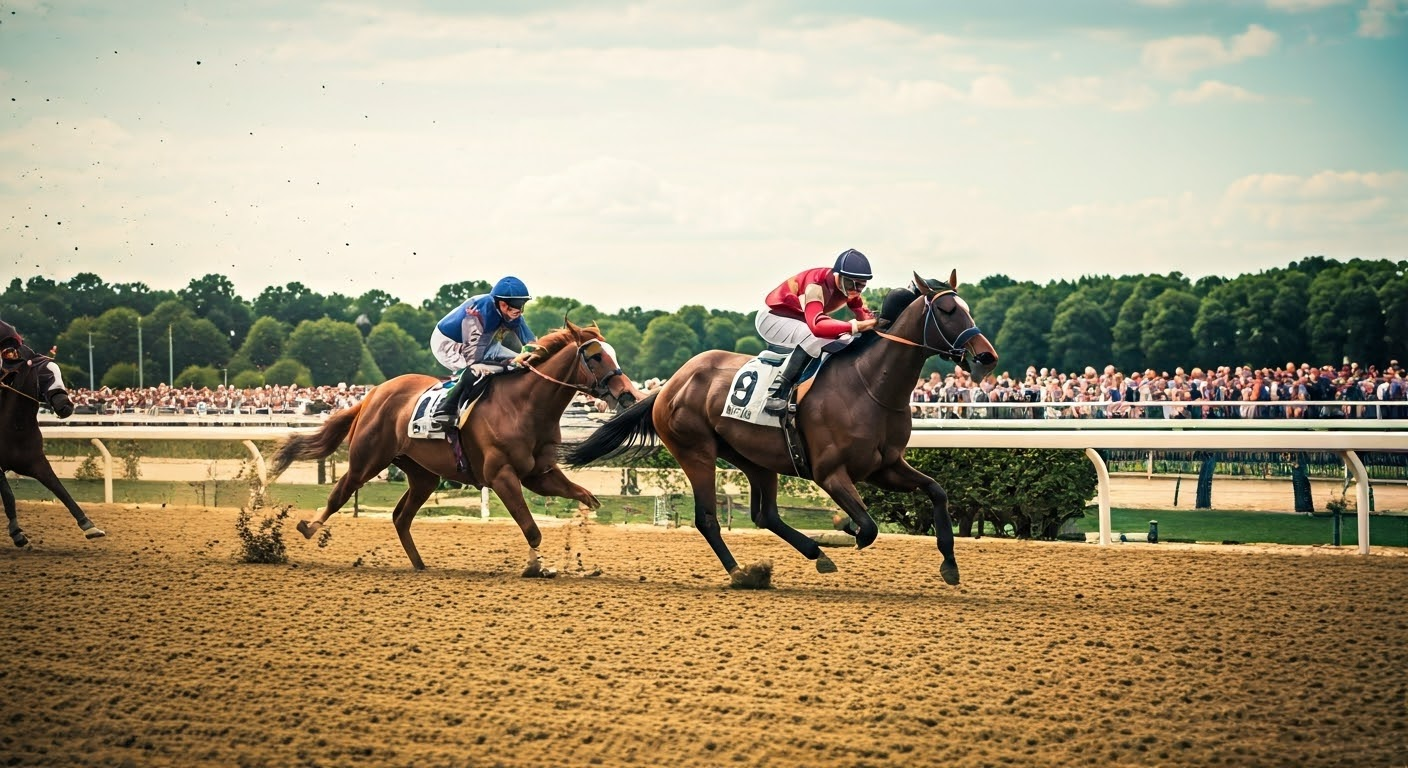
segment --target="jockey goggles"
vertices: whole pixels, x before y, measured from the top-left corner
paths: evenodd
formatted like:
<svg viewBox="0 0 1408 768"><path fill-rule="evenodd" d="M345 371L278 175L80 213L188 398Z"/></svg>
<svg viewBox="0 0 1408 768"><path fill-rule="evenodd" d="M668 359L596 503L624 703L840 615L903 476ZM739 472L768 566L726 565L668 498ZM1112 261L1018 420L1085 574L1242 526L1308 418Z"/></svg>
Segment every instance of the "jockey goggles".
<svg viewBox="0 0 1408 768"><path fill-rule="evenodd" d="M840 279L840 286L843 292L848 293L854 292L858 293L866 287L868 281L864 279L850 277L843 275L838 275Z"/></svg>

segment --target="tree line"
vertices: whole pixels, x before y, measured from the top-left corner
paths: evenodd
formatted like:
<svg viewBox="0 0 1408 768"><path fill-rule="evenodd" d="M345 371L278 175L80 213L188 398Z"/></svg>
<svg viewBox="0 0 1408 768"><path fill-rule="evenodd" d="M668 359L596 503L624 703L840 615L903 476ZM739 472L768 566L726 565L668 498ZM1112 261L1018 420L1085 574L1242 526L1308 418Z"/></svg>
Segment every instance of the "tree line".
<svg viewBox="0 0 1408 768"><path fill-rule="evenodd" d="M52 347L70 385L120 388L165 383L178 386L374 384L401 373L444 374L427 349L433 325L452 307L491 288L485 280L444 284L434 296L414 305L377 289L356 296L321 294L297 281L267 288L251 301L239 296L226 276L208 273L176 291L151 289L143 283L109 283L89 272L61 283L41 276L12 279L0 297L0 317L18 327L32 347L44 353ZM1408 339L1408 262L1355 260L1343 263L1319 255L1279 268L1233 277L1208 276L1194 282L1176 271L1166 275L1090 276L1041 284L996 275L959 287L977 322L1002 355L1001 369L1020 377L1029 365L1073 372L1110 363L1125 371L1228 364L1268 367L1293 362L1338 363L1344 359L1380 367L1402 358ZM616 349L624 369L638 380L668 377L693 355L710 348L755 354L765 346L754 330L752 314L687 304L672 312L635 306L610 314L573 298L544 295L529 303L524 316L539 334L560 326L565 315L577 323L597 322ZM888 288L866 290L867 305L878 309ZM952 366L934 357L924 372L947 372Z"/></svg>

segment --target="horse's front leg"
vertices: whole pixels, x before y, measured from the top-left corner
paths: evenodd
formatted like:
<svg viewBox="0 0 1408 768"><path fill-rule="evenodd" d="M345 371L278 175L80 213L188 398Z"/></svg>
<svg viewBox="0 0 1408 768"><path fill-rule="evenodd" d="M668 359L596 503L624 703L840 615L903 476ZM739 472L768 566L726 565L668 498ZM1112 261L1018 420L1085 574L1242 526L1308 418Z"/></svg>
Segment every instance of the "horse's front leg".
<svg viewBox="0 0 1408 768"><path fill-rule="evenodd" d="M13 542L16 547L25 548L30 547L30 542L18 524L16 499L9 483L3 472L0 472L0 500L3 500L3 504L8 521L8 532Z"/></svg>
<svg viewBox="0 0 1408 768"><path fill-rule="evenodd" d="M953 525L948 509L946 493L938 482L913 467L902 459L894 464L883 468L871 475L868 481L882 489L903 492L923 491L931 500L933 520L938 548L943 558L939 573L948 585L958 585L960 580L955 554L955 539L952 529Z"/></svg>
<svg viewBox="0 0 1408 768"><path fill-rule="evenodd" d="M505 464L491 472L485 472L489 477L486 484L493 490L520 528L529 546L529 557L524 570L521 575L526 578L536 577L551 578L557 575L556 569L546 566L542 561L539 551L542 539L542 535L523 496L523 483L510 465Z"/></svg>
<svg viewBox="0 0 1408 768"><path fill-rule="evenodd" d="M92 540L106 536L105 532L97 527L86 515L69 492L63 485L46 459L33 467L35 473L31 475L55 495L71 514L83 532L86 539Z"/></svg>

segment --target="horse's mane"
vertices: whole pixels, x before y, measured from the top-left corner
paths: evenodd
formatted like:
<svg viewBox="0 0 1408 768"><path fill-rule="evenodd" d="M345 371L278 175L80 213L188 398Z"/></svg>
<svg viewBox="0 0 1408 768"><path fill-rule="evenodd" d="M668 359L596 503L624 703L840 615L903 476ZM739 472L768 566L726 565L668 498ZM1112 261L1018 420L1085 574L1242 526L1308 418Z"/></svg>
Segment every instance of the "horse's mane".
<svg viewBox="0 0 1408 768"><path fill-rule="evenodd" d="M548 359L567 345L576 342L576 336L570 328L557 328L545 334L532 343L534 347L528 360L532 364L539 364ZM588 326L578 326L577 331L587 336L599 339L603 337L598 327L593 324Z"/></svg>
<svg viewBox="0 0 1408 768"><path fill-rule="evenodd" d="M883 331L893 324L904 310L912 304L920 295L916 290L906 287L891 290L885 297L877 317L880 321L878 328ZM874 333L865 333L839 352L838 355L856 354L874 344L880 337ZM926 284L934 291L948 291L953 290L948 282L935 279L925 279Z"/></svg>

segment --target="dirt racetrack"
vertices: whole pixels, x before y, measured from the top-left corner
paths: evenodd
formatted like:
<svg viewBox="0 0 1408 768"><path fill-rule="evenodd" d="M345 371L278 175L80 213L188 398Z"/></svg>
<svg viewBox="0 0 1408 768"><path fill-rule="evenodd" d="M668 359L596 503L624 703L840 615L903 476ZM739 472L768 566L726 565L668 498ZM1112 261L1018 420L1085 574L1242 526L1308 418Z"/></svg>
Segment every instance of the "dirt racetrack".
<svg viewBox="0 0 1408 768"><path fill-rule="evenodd" d="M771 558L776 566L772 591L734 592L697 532L544 521L544 550L566 573L553 581L518 578L527 548L509 521L418 520L412 530L430 570L412 572L386 517L334 516L328 546L305 541L289 528L289 566L239 563L234 511L88 505L108 538L87 543L58 504L24 502L19 519L36 543L33 550L0 549L0 765L248 766L889 766L894 765L1405 766L1408 754L1408 556L1384 547L1363 558L1350 549L1041 543L986 539L958 541L963 587L943 586L932 539L885 535L868 550L831 549L841 572L824 576L769 533L728 533L729 543L743 562Z"/></svg>

